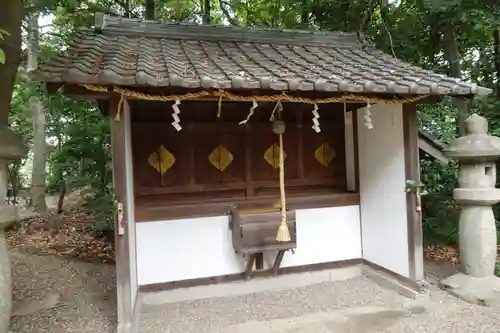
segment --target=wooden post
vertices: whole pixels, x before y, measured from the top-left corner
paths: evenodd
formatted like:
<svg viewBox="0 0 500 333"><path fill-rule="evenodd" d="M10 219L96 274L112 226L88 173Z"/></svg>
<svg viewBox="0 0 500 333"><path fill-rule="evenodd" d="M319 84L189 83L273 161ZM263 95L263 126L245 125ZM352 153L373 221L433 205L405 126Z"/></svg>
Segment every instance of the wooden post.
<svg viewBox="0 0 500 333"><path fill-rule="evenodd" d="M406 200L407 205L408 241L409 269L410 280L424 280L423 261L423 248L422 219L421 212L417 211L417 200L416 195L412 192L408 192ZM406 180L410 180L420 182L419 150L418 145L418 124L416 106L415 104L405 104L403 107L403 127L405 163Z"/></svg>
<svg viewBox="0 0 500 333"><path fill-rule="evenodd" d="M136 246L130 243L130 232L129 223L133 223L134 217L130 215L129 206L134 204L133 193L127 190L127 173L131 172L132 164L129 156L127 159L127 148L126 144L129 139L126 135L130 135L130 108L127 99L123 103L123 108L120 121L115 120L118 102L115 100L110 103L111 140L113 169L113 182L117 204L121 208L121 212L117 212L115 216L115 241L116 263L117 303L117 313L118 319L117 333L134 333L134 328L138 325L137 302L137 297L133 293L134 290L131 279L131 267L130 246Z"/></svg>

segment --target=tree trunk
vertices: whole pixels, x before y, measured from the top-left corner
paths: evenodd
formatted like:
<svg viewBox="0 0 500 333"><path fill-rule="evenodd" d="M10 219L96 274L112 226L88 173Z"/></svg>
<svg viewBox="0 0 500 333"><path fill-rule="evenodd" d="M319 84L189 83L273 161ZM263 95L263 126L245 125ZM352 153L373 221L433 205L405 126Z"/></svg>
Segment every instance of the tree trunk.
<svg viewBox="0 0 500 333"><path fill-rule="evenodd" d="M450 25L444 27L443 32L443 46L444 56L450 67L450 75L457 78L462 78L462 72L458 47L454 30L452 26ZM453 101L458 110L456 125L457 127L457 135L461 136L465 135L465 120L468 114L468 106L466 100L462 98L453 98Z"/></svg>
<svg viewBox="0 0 500 333"><path fill-rule="evenodd" d="M155 1L153 0L146 0L145 3L145 19L148 20L155 20Z"/></svg>
<svg viewBox="0 0 500 333"><path fill-rule="evenodd" d="M33 207L35 212L45 212L47 209L45 197L46 178L45 163L46 144L45 139L45 116L42 104L37 96L32 96L30 99L30 104L33 114L33 127L34 135L33 139L34 143L33 148L33 161L31 185L32 186L31 191Z"/></svg>
<svg viewBox="0 0 500 333"><path fill-rule="evenodd" d="M30 106L32 111L33 131L33 161L31 185L31 192L34 211L40 213L47 211L45 195L46 178L45 163L46 146L45 135L45 116L42 104L38 96L34 95L30 99ZM33 70L37 68L38 58L38 42L39 38L38 33L39 28L38 23L39 14L35 13L29 19L28 65L28 70Z"/></svg>
<svg viewBox="0 0 500 333"><path fill-rule="evenodd" d="M24 14L23 6L23 2L19 0L3 0L1 4L0 17L0 29L4 30L9 33L9 36L5 36L5 40L0 40L0 48L5 52L6 60L5 64L0 64L0 124L7 124L12 96L14 82L20 59L21 41L21 25Z"/></svg>
<svg viewBox="0 0 500 333"><path fill-rule="evenodd" d="M272 15L271 26L273 28L277 28L280 22L280 16L281 0L277 0L275 1L274 10Z"/></svg>
<svg viewBox="0 0 500 333"><path fill-rule="evenodd" d="M9 198L10 196L12 204L17 204L18 202L18 198L19 190L21 187L20 176L19 176L21 165L20 163L16 162L11 162L8 166L8 183L10 184L10 188L11 192L9 194Z"/></svg>
<svg viewBox="0 0 500 333"><path fill-rule="evenodd" d="M230 12L229 11L225 6L226 2L223 0L219 0L219 5L225 17L232 26L240 26L240 23L239 23L237 18L236 17L232 17ZM246 24L248 25L248 20Z"/></svg>
<svg viewBox="0 0 500 333"><path fill-rule="evenodd" d="M57 214L61 214L63 211L64 200L67 190L67 186L64 182L61 186L58 199L57 210Z"/></svg>
<svg viewBox="0 0 500 333"><path fill-rule="evenodd" d="M125 17L131 18L132 17L131 13L132 11L131 0L126 0L125 7L126 7L125 10Z"/></svg>
<svg viewBox="0 0 500 333"><path fill-rule="evenodd" d="M203 24L211 24L211 11L210 0L204 0L203 11Z"/></svg>
<svg viewBox="0 0 500 333"><path fill-rule="evenodd" d="M309 24L310 9L309 7L308 0L302 0L301 7L301 25L304 29L307 28L308 28Z"/></svg>
<svg viewBox="0 0 500 333"><path fill-rule="evenodd" d="M497 99L500 99L500 26L496 26L493 31L494 47L494 66L496 75L496 95Z"/></svg>

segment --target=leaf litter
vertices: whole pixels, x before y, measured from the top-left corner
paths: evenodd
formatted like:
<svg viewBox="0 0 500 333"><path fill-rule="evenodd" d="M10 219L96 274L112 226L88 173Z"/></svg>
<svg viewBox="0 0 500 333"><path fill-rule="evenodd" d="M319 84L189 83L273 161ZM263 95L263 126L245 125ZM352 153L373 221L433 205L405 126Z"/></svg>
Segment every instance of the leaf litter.
<svg viewBox="0 0 500 333"><path fill-rule="evenodd" d="M108 264L114 264L115 260L115 254L113 238L112 234L107 237L99 237L93 231L92 226L95 222L97 218L89 209L81 208L73 208L58 214L54 211L36 215L14 224L6 231L6 240L8 245L12 248L24 250L30 253L42 255L53 255L74 258L90 262L96 262Z"/></svg>

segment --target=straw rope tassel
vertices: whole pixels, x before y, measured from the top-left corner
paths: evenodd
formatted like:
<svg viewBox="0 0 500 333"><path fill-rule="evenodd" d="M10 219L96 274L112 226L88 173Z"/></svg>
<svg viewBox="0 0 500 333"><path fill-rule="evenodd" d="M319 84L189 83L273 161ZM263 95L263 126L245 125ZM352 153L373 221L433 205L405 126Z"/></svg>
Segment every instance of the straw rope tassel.
<svg viewBox="0 0 500 333"><path fill-rule="evenodd" d="M124 100L124 96L122 94L120 98L120 99L117 105L117 107L116 114L114 119L118 122L120 121L121 117L120 115Z"/></svg>
<svg viewBox="0 0 500 333"><path fill-rule="evenodd" d="M221 95L218 100L218 105L217 118L220 118L221 117L222 103L222 95Z"/></svg>
<svg viewBox="0 0 500 333"><path fill-rule="evenodd" d="M279 144L280 148L279 155L279 180L280 192L281 214L281 222L277 233L276 240L280 242L287 242L291 240L289 229L287 223L286 203L285 192L284 162L283 143L283 135L281 132L279 135Z"/></svg>

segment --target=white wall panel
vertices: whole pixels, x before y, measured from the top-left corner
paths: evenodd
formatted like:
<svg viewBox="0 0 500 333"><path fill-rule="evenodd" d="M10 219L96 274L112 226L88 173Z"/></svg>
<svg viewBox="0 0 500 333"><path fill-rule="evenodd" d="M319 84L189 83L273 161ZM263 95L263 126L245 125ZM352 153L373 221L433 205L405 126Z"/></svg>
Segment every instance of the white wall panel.
<svg viewBox="0 0 500 333"><path fill-rule="evenodd" d="M402 105L373 105L371 109L373 129L369 129L365 126L364 113L364 108L358 110L358 127L361 221L363 258L406 277L409 277L409 268L407 222L406 195L404 191L406 179L403 128Z"/></svg>

